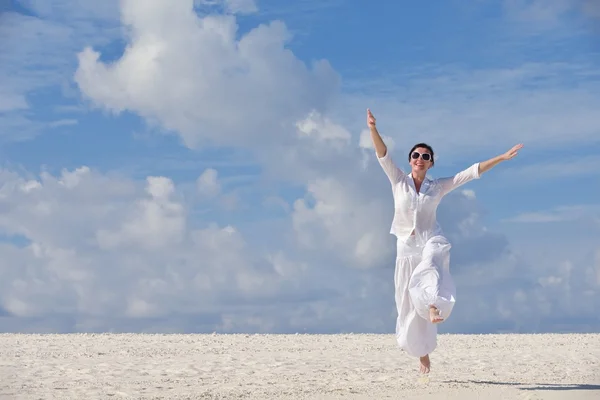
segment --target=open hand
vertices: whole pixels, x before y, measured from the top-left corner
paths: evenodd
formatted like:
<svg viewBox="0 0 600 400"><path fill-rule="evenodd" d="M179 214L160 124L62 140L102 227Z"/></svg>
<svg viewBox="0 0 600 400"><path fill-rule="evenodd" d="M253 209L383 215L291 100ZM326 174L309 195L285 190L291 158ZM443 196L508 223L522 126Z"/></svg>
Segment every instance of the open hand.
<svg viewBox="0 0 600 400"><path fill-rule="evenodd" d="M520 150L523 146L523 144L518 144L513 147L505 153L502 155L502 159L505 160L509 160L513 158L518 154L518 150Z"/></svg>
<svg viewBox="0 0 600 400"><path fill-rule="evenodd" d="M367 125L371 128L376 126L376 120L374 116L372 114L370 110L371 109L367 109Z"/></svg>

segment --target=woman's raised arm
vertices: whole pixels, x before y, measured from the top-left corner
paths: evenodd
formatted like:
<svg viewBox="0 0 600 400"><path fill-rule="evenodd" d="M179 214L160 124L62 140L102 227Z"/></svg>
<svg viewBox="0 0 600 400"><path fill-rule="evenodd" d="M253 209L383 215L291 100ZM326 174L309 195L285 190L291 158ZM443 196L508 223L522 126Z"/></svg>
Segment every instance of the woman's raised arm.
<svg viewBox="0 0 600 400"><path fill-rule="evenodd" d="M372 140L376 151L377 159L386 174L392 185L394 185L404 178L405 174L400 168L398 168L392 159L384 142L377 130L376 125L375 118L369 109L367 109L367 123L370 129Z"/></svg>
<svg viewBox="0 0 600 400"><path fill-rule="evenodd" d="M387 147L384 142L377 130L376 125L376 120L369 109L367 109L367 124L370 130L371 136L376 152L377 156L380 158L384 157L387 153Z"/></svg>

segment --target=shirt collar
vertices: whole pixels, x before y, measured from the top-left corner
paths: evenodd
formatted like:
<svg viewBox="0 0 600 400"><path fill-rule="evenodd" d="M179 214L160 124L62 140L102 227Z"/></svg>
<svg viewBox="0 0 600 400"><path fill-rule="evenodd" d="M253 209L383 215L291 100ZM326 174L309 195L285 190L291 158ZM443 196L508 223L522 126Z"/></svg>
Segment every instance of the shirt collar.
<svg viewBox="0 0 600 400"><path fill-rule="evenodd" d="M426 176L423 181L423 184L430 184L432 180L429 175L426 175ZM412 173L409 173L408 175L410 180L412 180L414 183L414 177L413 179Z"/></svg>

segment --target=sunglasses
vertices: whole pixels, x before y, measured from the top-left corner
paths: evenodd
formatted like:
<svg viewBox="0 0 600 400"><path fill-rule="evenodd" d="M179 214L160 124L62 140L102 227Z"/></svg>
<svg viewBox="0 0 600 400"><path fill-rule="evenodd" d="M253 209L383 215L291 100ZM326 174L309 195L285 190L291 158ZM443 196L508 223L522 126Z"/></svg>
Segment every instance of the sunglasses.
<svg viewBox="0 0 600 400"><path fill-rule="evenodd" d="M416 159L415 160L419 158L419 156L425 161L430 161L431 159L431 155L428 153L421 153L414 151L411 155L412 159Z"/></svg>

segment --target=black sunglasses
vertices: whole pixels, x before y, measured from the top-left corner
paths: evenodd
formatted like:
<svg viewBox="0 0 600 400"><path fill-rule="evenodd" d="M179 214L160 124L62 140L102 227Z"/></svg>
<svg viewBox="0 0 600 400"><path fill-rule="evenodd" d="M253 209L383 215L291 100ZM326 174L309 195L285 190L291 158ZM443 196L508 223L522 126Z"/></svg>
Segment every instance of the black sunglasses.
<svg viewBox="0 0 600 400"><path fill-rule="evenodd" d="M421 153L414 151L411 155L412 159L418 159L420 155L421 157L424 161L430 161L431 159L431 155L428 153Z"/></svg>

